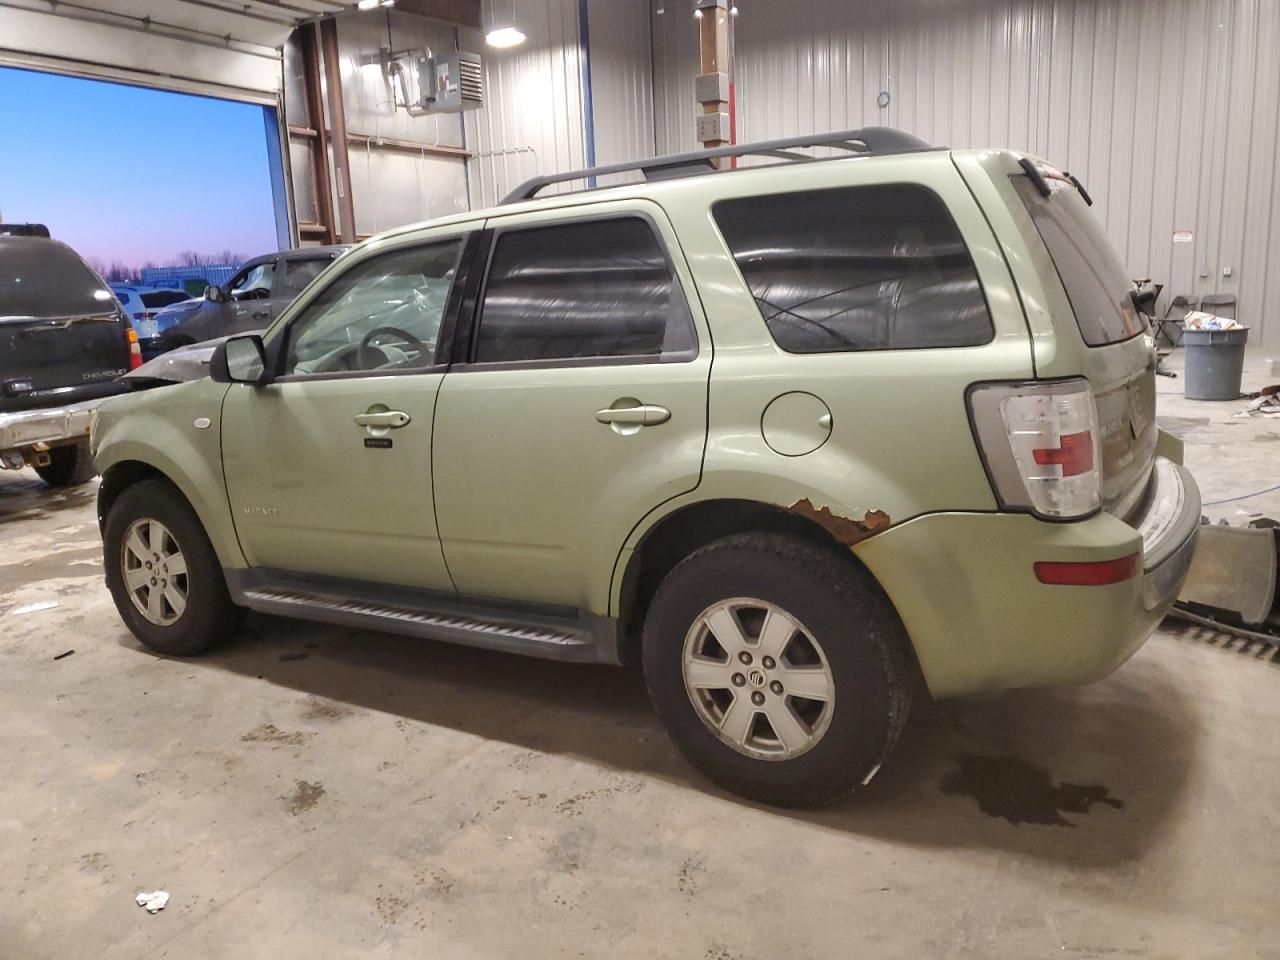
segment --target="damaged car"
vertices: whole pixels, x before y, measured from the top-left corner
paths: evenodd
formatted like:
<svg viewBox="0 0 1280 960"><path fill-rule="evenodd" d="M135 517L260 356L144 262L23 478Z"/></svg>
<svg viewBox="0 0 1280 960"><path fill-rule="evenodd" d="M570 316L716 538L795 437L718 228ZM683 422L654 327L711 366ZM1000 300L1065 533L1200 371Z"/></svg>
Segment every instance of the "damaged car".
<svg viewBox="0 0 1280 960"><path fill-rule="evenodd" d="M145 646L166 655L195 656L234 632L248 610L579 663L641 664L654 707L685 757L717 784L748 799L783 805L823 804L869 783L891 752L919 689L939 699L1012 688L1081 684L1109 675L1140 647L1175 601L1196 545L1201 499L1175 443L1155 426L1155 346L1120 262L1078 182L1040 159L1005 150L936 150L898 131L876 128L725 148L534 179L498 206L382 233L343 257L260 334L234 335L208 351L209 376L105 403L94 429L106 578L121 618ZM713 159L753 153L763 164L718 171ZM836 146L841 156L794 163L797 149ZM644 181L596 187L594 177L630 171ZM578 179L586 189L540 197L542 189Z"/></svg>

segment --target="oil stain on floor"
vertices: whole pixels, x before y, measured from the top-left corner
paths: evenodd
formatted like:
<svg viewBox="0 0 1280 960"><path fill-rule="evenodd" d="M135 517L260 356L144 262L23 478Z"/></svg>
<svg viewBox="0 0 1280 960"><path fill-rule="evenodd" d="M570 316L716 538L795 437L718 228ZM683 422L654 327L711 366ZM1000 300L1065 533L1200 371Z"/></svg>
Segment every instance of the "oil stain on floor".
<svg viewBox="0 0 1280 960"><path fill-rule="evenodd" d="M296 784L295 792L291 796L279 798L285 802L286 809L293 815L297 815L313 808L324 795L325 790L321 782L311 783L300 780Z"/></svg>
<svg viewBox="0 0 1280 960"><path fill-rule="evenodd" d="M1124 802L1111 796L1108 788L1102 785L1083 785L1054 782L1049 771L1021 759L1010 757L990 757L967 754L954 757L959 767L945 776L940 785L943 794L973 796L983 814L1004 819L1015 825L1026 823L1070 827L1075 826L1064 814L1088 814L1096 803L1122 810Z"/></svg>

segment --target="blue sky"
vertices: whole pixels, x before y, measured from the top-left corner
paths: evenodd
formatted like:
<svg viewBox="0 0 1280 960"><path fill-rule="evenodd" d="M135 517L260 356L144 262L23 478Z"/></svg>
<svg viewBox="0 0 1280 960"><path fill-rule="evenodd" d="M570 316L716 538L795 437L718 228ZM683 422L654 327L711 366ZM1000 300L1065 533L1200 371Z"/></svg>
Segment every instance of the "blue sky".
<svg viewBox="0 0 1280 960"><path fill-rule="evenodd" d="M213 253L228 249L250 256L276 249L276 240L262 107L239 103L11 68L0 67L0 212L5 222L41 222L84 257L135 265L151 259L161 264L185 250Z"/></svg>

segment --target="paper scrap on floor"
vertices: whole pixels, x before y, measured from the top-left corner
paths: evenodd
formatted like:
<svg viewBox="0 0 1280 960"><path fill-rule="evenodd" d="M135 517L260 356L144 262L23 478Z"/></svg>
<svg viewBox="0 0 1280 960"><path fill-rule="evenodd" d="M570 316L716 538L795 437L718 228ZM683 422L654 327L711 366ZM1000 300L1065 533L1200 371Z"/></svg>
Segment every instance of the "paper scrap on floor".
<svg viewBox="0 0 1280 960"><path fill-rule="evenodd" d="M152 892L141 892L137 894L135 900L138 905L144 907L149 913L154 914L166 907L170 896L169 892L159 890Z"/></svg>

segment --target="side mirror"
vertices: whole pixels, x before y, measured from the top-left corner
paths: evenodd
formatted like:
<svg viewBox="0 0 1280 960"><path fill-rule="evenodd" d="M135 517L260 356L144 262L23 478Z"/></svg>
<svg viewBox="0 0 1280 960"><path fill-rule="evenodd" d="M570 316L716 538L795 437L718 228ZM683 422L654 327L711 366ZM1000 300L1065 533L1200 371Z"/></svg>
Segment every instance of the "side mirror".
<svg viewBox="0 0 1280 960"><path fill-rule="evenodd" d="M255 385L262 385L268 382L265 348L261 337L255 334L230 337L217 347L209 362L210 377L213 381L221 383L243 383Z"/></svg>
<svg viewBox="0 0 1280 960"><path fill-rule="evenodd" d="M224 290L219 286L215 284L211 284L206 287L204 294L205 300L216 303L223 302L228 298Z"/></svg>

